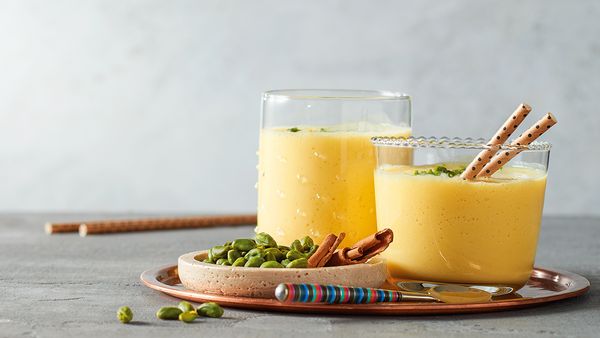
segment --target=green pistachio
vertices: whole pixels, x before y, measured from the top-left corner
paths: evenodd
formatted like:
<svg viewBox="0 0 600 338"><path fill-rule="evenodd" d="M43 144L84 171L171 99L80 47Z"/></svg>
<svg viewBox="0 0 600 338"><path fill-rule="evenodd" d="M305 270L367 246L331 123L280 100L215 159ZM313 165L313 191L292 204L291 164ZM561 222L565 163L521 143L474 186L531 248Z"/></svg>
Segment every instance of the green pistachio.
<svg viewBox="0 0 600 338"><path fill-rule="evenodd" d="M194 310L186 312L179 314L178 319L186 323L190 323L194 321L198 316L197 312Z"/></svg>
<svg viewBox="0 0 600 338"><path fill-rule="evenodd" d="M260 268L284 268L284 266L276 261L266 261L260 265Z"/></svg>
<svg viewBox="0 0 600 338"><path fill-rule="evenodd" d="M252 257L262 257L264 254L264 250L260 248L254 248L247 252L244 256L247 260Z"/></svg>
<svg viewBox="0 0 600 338"><path fill-rule="evenodd" d="M287 268L307 268L308 266L308 262L306 258L300 258L295 260L294 260L287 264L286 267Z"/></svg>
<svg viewBox="0 0 600 338"><path fill-rule="evenodd" d="M265 261L277 261L277 260L274 254L269 252L270 253L265 253L264 256Z"/></svg>
<svg viewBox="0 0 600 338"><path fill-rule="evenodd" d="M120 322L125 323L129 323L133 318L133 313L131 309L127 306L123 306L118 309L117 313L117 317Z"/></svg>
<svg viewBox="0 0 600 338"><path fill-rule="evenodd" d="M299 252L303 252L303 247L300 241L299 240L295 240L291 243L290 248L290 250L295 250Z"/></svg>
<svg viewBox="0 0 600 338"><path fill-rule="evenodd" d="M265 255L271 254L276 258L274 259L278 261L284 258L286 256L277 248L268 248L264 250L265 257L267 256ZM270 259L266 259L267 261Z"/></svg>
<svg viewBox="0 0 600 338"><path fill-rule="evenodd" d="M209 303L204 303L200 305L197 309L197 313L198 315L207 317L218 318L222 316L224 312L222 308L216 303L212 302L207 302Z"/></svg>
<svg viewBox="0 0 600 338"><path fill-rule="evenodd" d="M247 267L260 267L262 263L266 262L265 261L262 257L258 256L254 256L250 257L244 266Z"/></svg>
<svg viewBox="0 0 600 338"><path fill-rule="evenodd" d="M186 301L183 301L178 304L178 308L184 312L195 311L195 310L194 306L190 303Z"/></svg>
<svg viewBox="0 0 600 338"><path fill-rule="evenodd" d="M227 254L227 259L230 264L233 264L237 258L243 257L239 251L235 250L229 250Z"/></svg>
<svg viewBox="0 0 600 338"><path fill-rule="evenodd" d="M291 261L293 261L300 258L305 258L305 255L302 253L294 249L292 249L286 254L286 258Z"/></svg>
<svg viewBox="0 0 600 338"><path fill-rule="evenodd" d="M461 174L465 171L466 167L461 167L454 170L451 170L444 166L436 166L436 168L434 169L422 170L416 170L414 171L414 175L429 175L440 176L441 174L445 174L449 177L454 177Z"/></svg>
<svg viewBox="0 0 600 338"><path fill-rule="evenodd" d="M300 241L301 244L303 249L302 251L305 252L315 245L311 237L309 236L304 236Z"/></svg>
<svg viewBox="0 0 600 338"><path fill-rule="evenodd" d="M235 261L232 265L232 266L237 267L243 267L247 261L244 257L240 257L235 260Z"/></svg>
<svg viewBox="0 0 600 338"><path fill-rule="evenodd" d="M222 258L226 257L227 253L231 248L230 246L215 246L209 250L212 252L212 260L219 259L217 258Z"/></svg>
<svg viewBox="0 0 600 338"><path fill-rule="evenodd" d="M158 319L167 320L177 320L182 312L180 308L174 307L162 307L157 311L156 316Z"/></svg>
<svg viewBox="0 0 600 338"><path fill-rule="evenodd" d="M232 248L239 251L249 251L254 248L256 247L256 243L254 240L250 239L235 239L232 244Z"/></svg>
<svg viewBox="0 0 600 338"><path fill-rule="evenodd" d="M268 234L264 232L256 233L255 240L258 245L262 245L266 247L276 248L277 244L275 240Z"/></svg>
<svg viewBox="0 0 600 338"><path fill-rule="evenodd" d="M305 254L306 256L306 258L310 258L314 253L318 249L319 245L315 245L311 247L309 251Z"/></svg>

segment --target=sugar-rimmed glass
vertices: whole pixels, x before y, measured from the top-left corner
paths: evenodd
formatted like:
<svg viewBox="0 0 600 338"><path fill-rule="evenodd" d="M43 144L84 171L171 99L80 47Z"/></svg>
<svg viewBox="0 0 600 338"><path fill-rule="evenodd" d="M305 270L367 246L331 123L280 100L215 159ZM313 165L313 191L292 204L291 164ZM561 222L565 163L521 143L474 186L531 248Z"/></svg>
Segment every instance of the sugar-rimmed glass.
<svg viewBox="0 0 600 338"><path fill-rule="evenodd" d="M391 274L394 278L472 284L502 285L520 289L527 281L533 268L542 214L549 156L551 145L545 142L534 142L528 146L503 146L499 151L520 150L519 155L488 179L469 181L461 179L455 170L467 165L482 150L488 147L484 139L438 138L399 138L377 137L372 140L377 150L377 168L375 172L377 223L379 228L391 228L397 236L383 256L387 259ZM412 164L400 164L395 161L394 152L413 151ZM448 170L435 169L442 166Z"/></svg>

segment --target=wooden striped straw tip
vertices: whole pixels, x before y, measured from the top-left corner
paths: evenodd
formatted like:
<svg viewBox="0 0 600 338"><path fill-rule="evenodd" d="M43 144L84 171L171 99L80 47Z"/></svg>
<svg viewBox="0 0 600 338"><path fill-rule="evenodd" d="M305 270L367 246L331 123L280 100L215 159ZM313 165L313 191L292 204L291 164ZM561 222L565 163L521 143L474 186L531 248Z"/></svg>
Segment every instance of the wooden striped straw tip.
<svg viewBox="0 0 600 338"><path fill-rule="evenodd" d="M78 232L81 238L82 237L86 237L88 233L88 228L87 224L80 224Z"/></svg>
<svg viewBox="0 0 600 338"><path fill-rule="evenodd" d="M48 222L44 224L44 229L47 235L77 232L79 225L79 223L58 223Z"/></svg>
<svg viewBox="0 0 600 338"><path fill-rule="evenodd" d="M44 229L46 234L53 234L53 224L50 222L48 222L44 224Z"/></svg>
<svg viewBox="0 0 600 338"><path fill-rule="evenodd" d="M556 123L558 122L555 116L550 112L548 112L546 116L547 119L552 121L552 122Z"/></svg>

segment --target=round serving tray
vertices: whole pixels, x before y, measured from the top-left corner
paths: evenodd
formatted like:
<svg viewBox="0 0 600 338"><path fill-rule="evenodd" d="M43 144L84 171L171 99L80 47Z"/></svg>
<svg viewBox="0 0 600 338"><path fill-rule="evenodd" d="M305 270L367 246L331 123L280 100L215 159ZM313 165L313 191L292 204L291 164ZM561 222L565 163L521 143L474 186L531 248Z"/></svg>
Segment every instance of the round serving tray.
<svg viewBox="0 0 600 338"><path fill-rule="evenodd" d="M188 290L181 285L177 270L177 265L168 265L144 271L140 277L142 282L150 288L160 291L177 298L198 302L217 302L223 306L227 307L267 311L309 313L352 314L381 315L419 315L488 312L522 308L574 297L581 295L588 291L590 284L587 279L574 273L560 270L535 267L527 285L514 293L494 298L491 302L471 304L451 304L424 302L408 302L365 304L332 304L282 303L274 299L228 296L211 294Z"/></svg>

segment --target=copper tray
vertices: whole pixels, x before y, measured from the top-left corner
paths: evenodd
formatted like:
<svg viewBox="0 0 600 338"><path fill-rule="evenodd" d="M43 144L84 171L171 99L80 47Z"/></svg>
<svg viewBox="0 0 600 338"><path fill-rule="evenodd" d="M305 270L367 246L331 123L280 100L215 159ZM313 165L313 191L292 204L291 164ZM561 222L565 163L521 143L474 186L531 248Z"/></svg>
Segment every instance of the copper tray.
<svg viewBox="0 0 600 338"><path fill-rule="evenodd" d="M527 285L514 293L494 298L492 302L472 304L450 304L426 302L408 302L365 304L341 304L329 305L325 304L281 303L274 299L269 299L227 296L201 293L185 289L180 283L176 265L169 265L148 270L141 274L140 279L147 287L160 291L177 298L198 302L217 302L226 307L256 310L283 312L310 313L350 314L381 315L419 315L488 312L522 308L574 297L584 294L588 291L590 284L586 278L571 272L535 267Z"/></svg>

